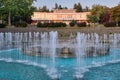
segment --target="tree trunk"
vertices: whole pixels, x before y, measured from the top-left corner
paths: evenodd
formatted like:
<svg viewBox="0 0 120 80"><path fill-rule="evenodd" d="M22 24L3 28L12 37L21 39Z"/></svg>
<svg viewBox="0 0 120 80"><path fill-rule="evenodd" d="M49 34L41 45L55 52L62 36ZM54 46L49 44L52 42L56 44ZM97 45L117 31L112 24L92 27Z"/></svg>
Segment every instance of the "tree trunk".
<svg viewBox="0 0 120 80"><path fill-rule="evenodd" d="M11 26L11 12L9 10L8 21L8 26Z"/></svg>
<svg viewBox="0 0 120 80"><path fill-rule="evenodd" d="M0 22L2 25L2 16L1 14Z"/></svg>

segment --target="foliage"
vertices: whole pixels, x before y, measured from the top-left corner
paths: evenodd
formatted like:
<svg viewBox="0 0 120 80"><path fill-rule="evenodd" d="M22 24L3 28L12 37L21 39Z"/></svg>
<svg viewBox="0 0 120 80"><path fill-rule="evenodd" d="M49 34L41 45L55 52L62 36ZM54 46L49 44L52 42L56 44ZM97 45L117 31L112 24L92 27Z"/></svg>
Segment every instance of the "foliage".
<svg viewBox="0 0 120 80"><path fill-rule="evenodd" d="M27 20L27 18L30 18L35 8L32 6L32 3L36 0L0 0L1 3L2 1L2 6L0 6L0 12L2 12L1 15L5 17L4 18L3 17L4 21L8 22L8 25L11 25L11 21L12 23L11 18L13 18L15 16L19 16L24 17L25 20Z"/></svg>
<svg viewBox="0 0 120 80"><path fill-rule="evenodd" d="M58 9L58 5L59 4L55 3L55 8L53 9Z"/></svg>
<svg viewBox="0 0 120 80"><path fill-rule="evenodd" d="M93 22L95 23L96 22L101 23L103 17L107 12L109 8L105 6L99 5L93 5L91 11L90 10L91 14L91 15L88 16L88 19ZM93 20L94 19L96 20Z"/></svg>
<svg viewBox="0 0 120 80"><path fill-rule="evenodd" d="M106 15L105 13L102 19L101 23L106 23L110 22L110 13L106 13Z"/></svg>
<svg viewBox="0 0 120 80"><path fill-rule="evenodd" d="M48 10L46 6L42 6L44 7L38 7L40 8L36 11L43 12L49 12L49 8Z"/></svg>
<svg viewBox="0 0 120 80"><path fill-rule="evenodd" d="M38 22L37 25L37 27L42 27L42 23L40 22Z"/></svg>
<svg viewBox="0 0 120 80"><path fill-rule="evenodd" d="M76 25L76 22L77 21L73 20L68 24L72 27Z"/></svg>
<svg viewBox="0 0 120 80"><path fill-rule="evenodd" d="M103 26L108 27L115 27L116 26L116 22L108 22L103 24L105 25Z"/></svg>
<svg viewBox="0 0 120 80"><path fill-rule="evenodd" d="M27 27L27 23L23 21L19 22L15 22L14 25L16 27Z"/></svg>
<svg viewBox="0 0 120 80"><path fill-rule="evenodd" d="M69 9L66 7L62 7L62 6L57 4L56 2L55 4L55 8L53 9Z"/></svg>
<svg viewBox="0 0 120 80"><path fill-rule="evenodd" d="M0 28L5 28L7 26L4 24L0 24Z"/></svg>
<svg viewBox="0 0 120 80"><path fill-rule="evenodd" d="M120 22L120 4L118 4L118 5L110 9L112 10L110 10L111 14L112 20L116 22Z"/></svg>
<svg viewBox="0 0 120 80"><path fill-rule="evenodd" d="M81 27L86 27L86 22L81 22L76 24L78 25L76 26Z"/></svg>
<svg viewBox="0 0 120 80"><path fill-rule="evenodd" d="M75 3L73 9L76 9L76 12L82 12L82 7L80 3L76 4Z"/></svg>
<svg viewBox="0 0 120 80"><path fill-rule="evenodd" d="M89 7L87 6L86 6L84 11L87 12L89 11Z"/></svg>
<svg viewBox="0 0 120 80"><path fill-rule="evenodd" d="M58 27L66 27L67 25L66 24L61 22L57 23L52 22L50 23L44 23L38 22L37 25L37 27L45 28L48 27L53 27L51 28Z"/></svg>
<svg viewBox="0 0 120 80"><path fill-rule="evenodd" d="M93 23L94 23L98 22L98 18L94 15L87 15L88 20L92 22Z"/></svg>

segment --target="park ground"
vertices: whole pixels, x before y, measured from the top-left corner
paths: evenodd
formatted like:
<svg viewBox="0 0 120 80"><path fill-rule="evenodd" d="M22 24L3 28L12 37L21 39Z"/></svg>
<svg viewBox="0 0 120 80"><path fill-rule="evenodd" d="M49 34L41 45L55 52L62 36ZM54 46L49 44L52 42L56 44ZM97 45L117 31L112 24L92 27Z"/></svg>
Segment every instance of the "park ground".
<svg viewBox="0 0 120 80"><path fill-rule="evenodd" d="M61 36L62 37L66 37L70 35L70 33L76 34L77 32L86 33L97 33L101 35L104 34L105 34L120 33L120 27L105 27L101 26L93 27L67 27L63 28L65 27L61 28L38 28L34 26L33 27L21 28L12 28L10 27L6 28L2 28L1 27L0 32L47 32L54 31L58 31L58 32Z"/></svg>

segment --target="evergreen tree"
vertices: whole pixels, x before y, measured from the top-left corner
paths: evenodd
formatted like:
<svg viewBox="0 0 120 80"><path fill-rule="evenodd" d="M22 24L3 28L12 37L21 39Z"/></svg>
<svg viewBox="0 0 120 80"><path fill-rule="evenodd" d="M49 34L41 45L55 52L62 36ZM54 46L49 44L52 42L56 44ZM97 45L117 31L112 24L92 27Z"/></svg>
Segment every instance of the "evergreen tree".
<svg viewBox="0 0 120 80"><path fill-rule="evenodd" d="M59 4L55 3L55 9L58 9L58 5Z"/></svg>
<svg viewBox="0 0 120 80"><path fill-rule="evenodd" d="M85 12L88 12L89 11L89 7L87 6L86 5Z"/></svg>
<svg viewBox="0 0 120 80"><path fill-rule="evenodd" d="M82 7L80 3L76 4L75 3L73 9L76 9L76 12L82 12Z"/></svg>
<svg viewBox="0 0 120 80"><path fill-rule="evenodd" d="M77 9L77 4L75 2L73 9Z"/></svg>
<svg viewBox="0 0 120 80"><path fill-rule="evenodd" d="M58 9L63 9L61 5L59 5Z"/></svg>

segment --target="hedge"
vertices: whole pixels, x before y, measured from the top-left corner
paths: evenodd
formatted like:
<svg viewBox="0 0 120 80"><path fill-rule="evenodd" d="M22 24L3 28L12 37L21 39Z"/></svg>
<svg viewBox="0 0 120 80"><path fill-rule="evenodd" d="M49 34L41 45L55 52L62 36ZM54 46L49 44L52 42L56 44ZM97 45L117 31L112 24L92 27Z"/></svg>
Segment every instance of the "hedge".
<svg viewBox="0 0 120 80"><path fill-rule="evenodd" d="M66 23L58 22L60 23L52 23L54 22L50 23L44 23L38 22L37 25L37 27L45 28L48 27L53 27L51 28L58 27L66 27L67 26Z"/></svg>
<svg viewBox="0 0 120 80"><path fill-rule="evenodd" d="M27 23L23 21L21 22L15 22L14 25L16 27L27 27Z"/></svg>
<svg viewBox="0 0 120 80"><path fill-rule="evenodd" d="M76 26L81 27L86 27L86 25L87 27L86 22L81 22L76 24L78 25Z"/></svg>
<svg viewBox="0 0 120 80"><path fill-rule="evenodd" d="M116 26L116 22L108 22L103 24L105 25L103 26L108 27L115 27Z"/></svg>

